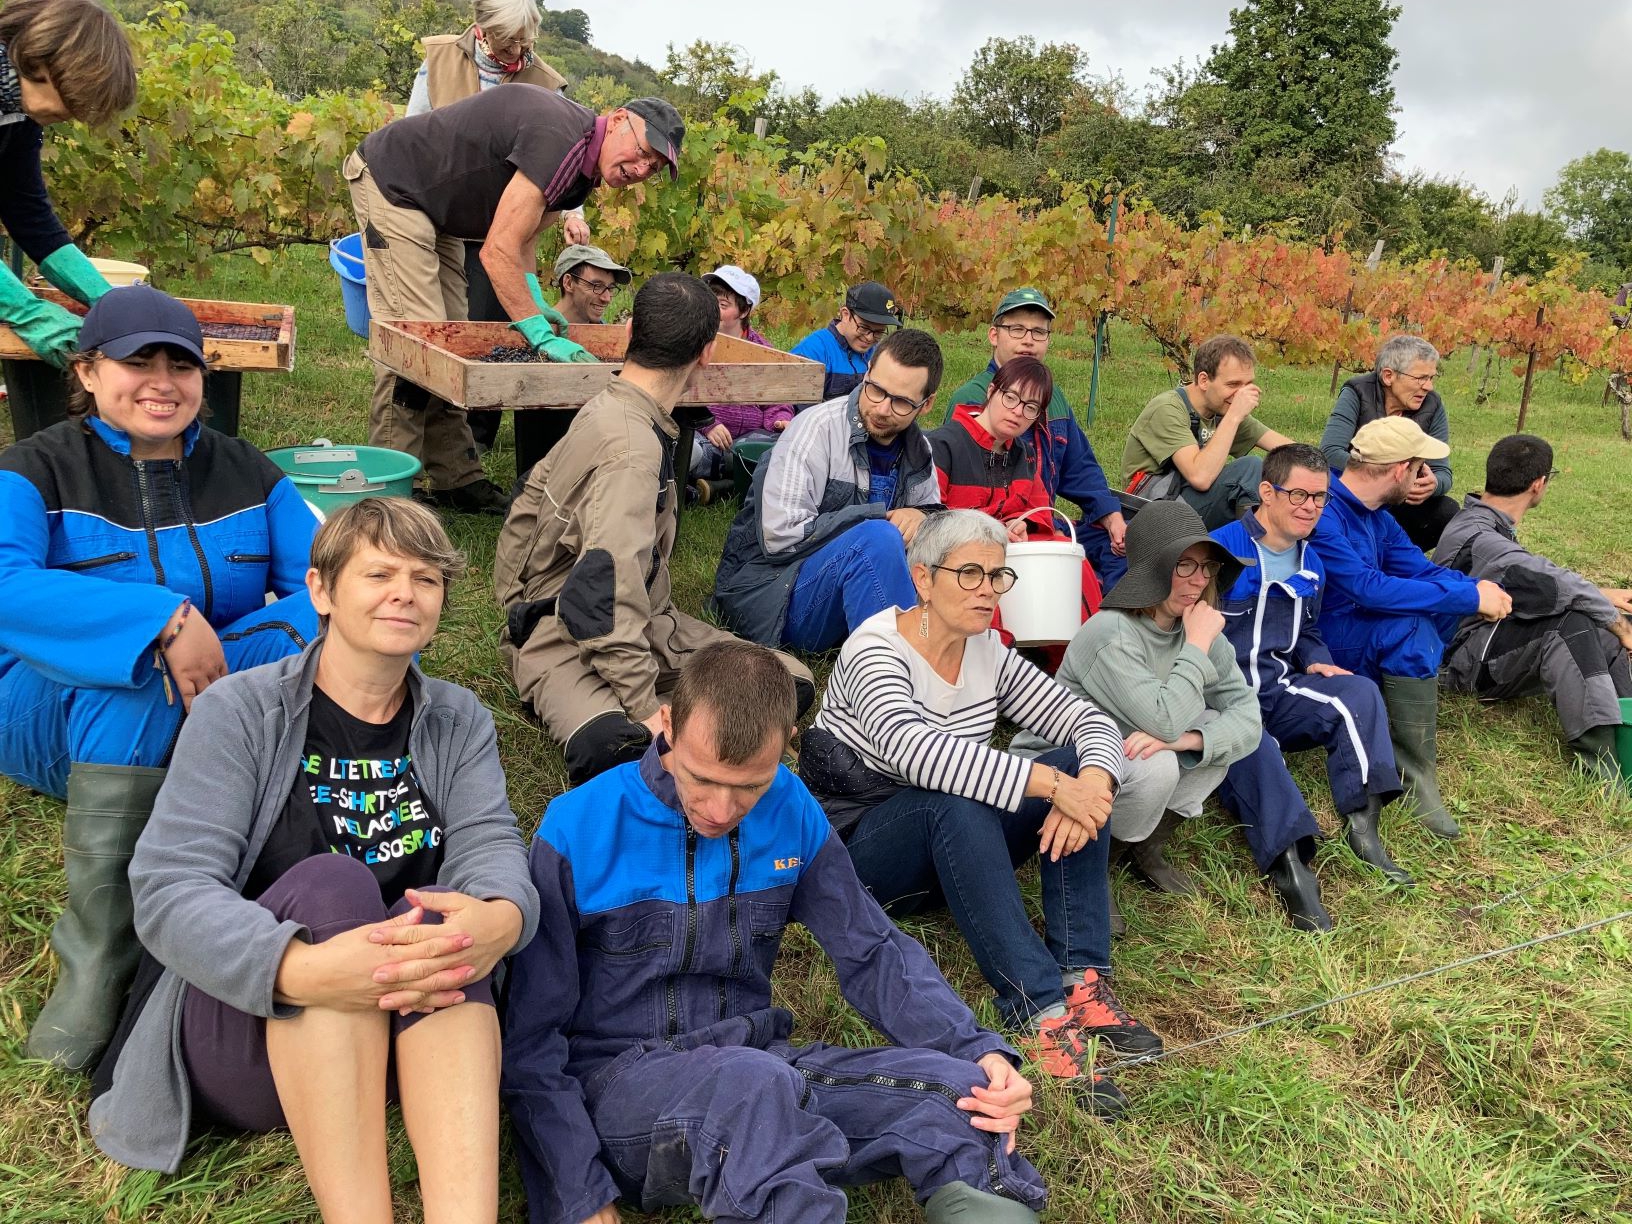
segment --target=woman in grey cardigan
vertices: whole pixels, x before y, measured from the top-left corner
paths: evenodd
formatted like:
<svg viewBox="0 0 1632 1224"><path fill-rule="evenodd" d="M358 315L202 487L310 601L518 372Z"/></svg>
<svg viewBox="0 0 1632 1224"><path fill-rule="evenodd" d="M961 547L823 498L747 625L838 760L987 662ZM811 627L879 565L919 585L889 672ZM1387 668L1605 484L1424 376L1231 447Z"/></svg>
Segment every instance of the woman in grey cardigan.
<svg viewBox="0 0 1632 1224"><path fill-rule="evenodd" d="M427 1218L497 1216L499 1034L488 978L497 962L531 938L539 912L499 761L492 719L470 691L424 676L412 662L437 629L447 586L463 564L434 513L405 499L367 499L330 518L315 539L308 587L327 631L301 655L218 680L196 699L130 871L136 929L149 956L99 1076L90 1122L97 1145L121 1163L174 1172L196 1119L251 1131L290 1128L321 1215L328 1219L391 1218L385 1106L395 1088L416 1158Z"/></svg>
<svg viewBox="0 0 1632 1224"><path fill-rule="evenodd" d="M1259 868L1267 875L1299 928L1327 929L1330 925L1308 865L1319 828L1288 771L1277 743L1263 732L1258 698L1241 673L1216 604L1218 591L1230 587L1246 563L1209 538L1200 516L1183 501L1152 502L1136 515L1127 533L1128 571L1069 645L1056 679L1065 687L1088 698L1116 719L1125 737L1122 785L1111 811L1112 852L1151 886L1169 893L1193 894L1196 886L1163 857L1163 845L1180 820L1200 815L1205 797L1218 788L1223 805L1240 821Z"/></svg>

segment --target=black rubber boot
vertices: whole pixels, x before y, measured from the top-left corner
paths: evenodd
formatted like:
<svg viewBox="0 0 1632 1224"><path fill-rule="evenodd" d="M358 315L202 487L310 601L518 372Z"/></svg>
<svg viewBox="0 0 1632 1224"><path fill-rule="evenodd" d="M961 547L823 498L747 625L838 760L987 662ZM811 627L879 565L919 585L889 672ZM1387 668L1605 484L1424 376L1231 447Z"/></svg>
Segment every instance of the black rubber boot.
<svg viewBox="0 0 1632 1224"><path fill-rule="evenodd" d="M68 893L67 907L54 925L49 939L59 965L56 987L30 1030L27 1054L76 1072L90 1069L112 1036L141 951L133 926L128 865L167 771L161 769L73 763L69 773L63 837Z"/></svg>
<svg viewBox="0 0 1632 1224"><path fill-rule="evenodd" d="M1166 811L1151 834L1143 841L1128 844L1127 861L1130 870L1149 886L1158 891L1174 895L1195 895L1197 890L1190 878L1170 864L1163 855L1164 847L1183 818L1171 811Z"/></svg>
<svg viewBox="0 0 1632 1224"><path fill-rule="evenodd" d="M440 508L450 509L460 513L507 515L511 499L497 486L483 476L465 485L450 490L433 490L428 495L431 503Z"/></svg>
<svg viewBox="0 0 1632 1224"><path fill-rule="evenodd" d="M1460 826L1445 808L1437 779L1437 723L1438 695L1437 680L1384 675L1380 686L1388 714L1391 737L1401 778L1415 805L1419 819L1432 833L1452 839L1461 835Z"/></svg>
<svg viewBox="0 0 1632 1224"><path fill-rule="evenodd" d="M1360 811L1344 814L1345 836L1348 846L1361 861L1379 870L1392 882L1407 887L1415 886L1414 878L1392 860L1380 840L1378 826L1381 804L1376 796L1369 796L1366 807Z"/></svg>
<svg viewBox="0 0 1632 1224"><path fill-rule="evenodd" d="M1615 750L1615 728L1611 726L1592 727L1578 737L1567 742L1576 769L1594 779L1618 785L1624 785Z"/></svg>
<svg viewBox="0 0 1632 1224"><path fill-rule="evenodd" d="M952 1182L941 1187L924 1203L924 1214L927 1224L1035 1224L1039 1216L1021 1203L975 1188L964 1182Z"/></svg>
<svg viewBox="0 0 1632 1224"><path fill-rule="evenodd" d="M1296 847L1292 847L1282 853L1270 866L1267 877L1286 908L1293 927L1305 931L1330 931L1334 925L1320 898L1318 879L1298 855Z"/></svg>

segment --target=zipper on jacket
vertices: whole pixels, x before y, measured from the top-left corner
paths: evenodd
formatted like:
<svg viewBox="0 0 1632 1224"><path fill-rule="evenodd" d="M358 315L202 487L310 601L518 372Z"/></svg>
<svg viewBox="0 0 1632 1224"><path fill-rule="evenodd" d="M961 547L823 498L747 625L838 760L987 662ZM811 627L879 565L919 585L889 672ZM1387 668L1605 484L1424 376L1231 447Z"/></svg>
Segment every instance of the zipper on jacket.
<svg viewBox="0 0 1632 1224"><path fill-rule="evenodd" d="M166 579L159 551L154 520L151 489L147 469L147 461L133 461L138 483L139 498L142 510L143 526L148 544L149 557L155 573L155 585L166 586Z"/></svg>
<svg viewBox="0 0 1632 1224"><path fill-rule="evenodd" d="M676 1036L679 1030L678 979L690 971L694 953L698 922L695 891L695 864L697 833L688 823L686 830L686 903L687 925L681 965L676 974L670 976L667 991L667 1003L670 1037Z"/></svg>
<svg viewBox="0 0 1632 1224"><path fill-rule="evenodd" d="M204 591L204 601L202 611L207 621L213 613L213 583L208 563L196 530L189 499L184 497L181 480L181 464L177 461L174 465L172 492L178 514L183 520L200 570Z"/></svg>
<svg viewBox="0 0 1632 1224"><path fill-rule="evenodd" d="M227 556L227 561L234 563L269 563L271 559L270 554L246 553L234 553Z"/></svg>
<svg viewBox="0 0 1632 1224"><path fill-rule="evenodd" d="M60 569L72 571L81 571L129 560L134 559L137 554L130 551L123 551L70 562L63 564Z"/></svg>
<svg viewBox="0 0 1632 1224"><path fill-rule="evenodd" d="M949 1086L928 1081L887 1076L879 1074L845 1077L801 1067L799 1072L808 1082L829 1086L851 1086L870 1084L895 1089L939 1094L955 1105L962 1095ZM992 1192L1009 1198L995 1155L995 1142L1001 1142L1001 1137L993 1135L994 1154L988 1156L988 1172Z"/></svg>
<svg viewBox="0 0 1632 1224"><path fill-rule="evenodd" d="M727 983L739 976L742 944L738 923L739 906L736 891L740 868L739 829L733 828L728 837L732 863L728 887L728 922L731 939L732 953L729 976L719 980L719 1020L727 1020L728 1004L728 992Z"/></svg>

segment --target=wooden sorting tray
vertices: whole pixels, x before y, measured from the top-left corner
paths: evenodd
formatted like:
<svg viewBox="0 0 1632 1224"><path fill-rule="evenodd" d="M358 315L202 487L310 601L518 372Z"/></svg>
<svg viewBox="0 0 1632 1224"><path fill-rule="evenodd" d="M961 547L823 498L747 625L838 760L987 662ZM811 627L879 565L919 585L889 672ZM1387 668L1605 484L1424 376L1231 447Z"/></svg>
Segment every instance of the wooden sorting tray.
<svg viewBox="0 0 1632 1224"><path fill-rule="evenodd" d="M623 358L628 334L622 325L571 325L568 338L589 350L603 364L536 362L484 362L478 359L497 347L525 347L525 341L509 324L493 322L438 322L372 319L370 356L395 373L455 406L469 409L555 407L578 408L606 386ZM711 364L694 372L679 402L684 405L723 403L811 403L821 400L825 375L822 364L729 336L717 339Z"/></svg>
<svg viewBox="0 0 1632 1224"><path fill-rule="evenodd" d="M181 299L202 323L277 329L275 336L264 339L228 339L205 336L204 351L213 371L233 372L254 371L289 371L293 369L295 350L295 324L293 306L209 300ZM11 328L0 324L0 360L38 360L36 356ZM41 287L34 290L38 295L83 316L87 308L54 288Z"/></svg>

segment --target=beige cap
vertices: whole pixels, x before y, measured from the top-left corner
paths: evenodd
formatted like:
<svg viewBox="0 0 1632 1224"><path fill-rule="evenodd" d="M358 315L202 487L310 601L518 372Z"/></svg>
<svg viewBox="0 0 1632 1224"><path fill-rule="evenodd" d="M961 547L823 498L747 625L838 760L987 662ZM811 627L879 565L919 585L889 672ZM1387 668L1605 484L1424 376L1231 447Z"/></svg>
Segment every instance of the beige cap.
<svg viewBox="0 0 1632 1224"><path fill-rule="evenodd" d="M1449 446L1424 432L1414 421L1401 416L1385 416L1369 423L1356 432L1349 446L1350 453L1357 461L1373 464L1390 464L1414 459L1435 460L1447 458L1451 452Z"/></svg>

